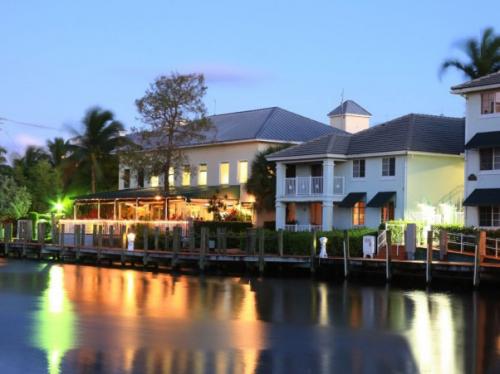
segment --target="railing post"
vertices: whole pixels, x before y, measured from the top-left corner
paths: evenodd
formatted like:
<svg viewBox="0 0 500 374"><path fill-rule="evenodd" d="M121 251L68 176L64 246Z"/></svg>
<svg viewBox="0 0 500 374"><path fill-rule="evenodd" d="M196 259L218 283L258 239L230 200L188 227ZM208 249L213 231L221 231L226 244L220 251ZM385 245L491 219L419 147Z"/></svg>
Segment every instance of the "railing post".
<svg viewBox="0 0 500 374"><path fill-rule="evenodd" d="M110 225L108 229L109 238L108 242L109 248L114 248L114 225Z"/></svg>
<svg viewBox="0 0 500 374"><path fill-rule="evenodd" d="M98 246L97 229L98 231L97 226L95 223L92 227L92 245L94 246Z"/></svg>
<svg viewBox="0 0 500 374"><path fill-rule="evenodd" d="M427 243L426 264L426 283L429 285L432 279L432 267L433 245L433 231L429 230L427 234Z"/></svg>
<svg viewBox="0 0 500 374"><path fill-rule="evenodd" d="M349 255L349 234L348 230L344 230L343 241L343 247L344 267L344 274L345 278L347 278L349 274L349 259L348 261Z"/></svg>
<svg viewBox="0 0 500 374"><path fill-rule="evenodd" d="M278 248L279 256L283 257L283 248L284 242L283 244L284 238L283 230L281 229L279 229L278 232Z"/></svg>
<svg viewBox="0 0 500 374"><path fill-rule="evenodd" d="M441 261L446 259L447 258L448 244L448 232L445 230L441 230L439 234L439 238L440 258Z"/></svg>
<svg viewBox="0 0 500 374"><path fill-rule="evenodd" d="M172 261L171 266L174 267L177 265L180 248L181 238L181 228L179 227L174 227L173 230L173 235L172 246L173 250Z"/></svg>
<svg viewBox="0 0 500 374"><path fill-rule="evenodd" d="M392 276L391 271L391 267L392 247L392 233L390 230L386 230L386 281L390 281Z"/></svg>

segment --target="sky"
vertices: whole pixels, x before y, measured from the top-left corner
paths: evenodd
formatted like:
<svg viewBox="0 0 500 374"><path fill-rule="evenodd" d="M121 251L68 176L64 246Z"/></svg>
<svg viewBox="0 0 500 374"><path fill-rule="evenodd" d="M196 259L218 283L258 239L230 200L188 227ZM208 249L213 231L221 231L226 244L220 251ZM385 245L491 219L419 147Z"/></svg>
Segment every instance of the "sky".
<svg viewBox="0 0 500 374"><path fill-rule="evenodd" d="M112 110L117 118L129 128L140 124L134 101L141 96L155 77L173 72L205 74L208 89L205 101L209 114L278 106L325 123L328 112L339 104L342 98L355 100L373 114L372 125L412 112L456 116L464 115L464 100L449 93L450 86L465 81L460 73L450 71L440 79L439 66L446 57L462 57L458 45L465 38L478 36L485 27L494 26L500 32L497 0L461 1L352 0L296 1L273 0L231 1L156 0L17 1L3 0L0 4L0 118L8 118L0 122L0 146L19 153L28 145L40 145L57 136L70 137L69 127L79 128L81 119L88 108L96 106ZM37 127L22 125L11 120L41 126Z"/></svg>

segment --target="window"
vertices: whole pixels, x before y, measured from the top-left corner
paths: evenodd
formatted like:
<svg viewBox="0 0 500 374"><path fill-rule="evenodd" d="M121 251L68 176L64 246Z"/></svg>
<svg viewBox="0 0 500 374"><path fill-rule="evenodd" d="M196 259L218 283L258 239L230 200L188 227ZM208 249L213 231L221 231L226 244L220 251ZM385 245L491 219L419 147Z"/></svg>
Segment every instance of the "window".
<svg viewBox="0 0 500 374"><path fill-rule="evenodd" d="M138 187L142 188L144 187L145 175L144 168L143 170L142 168L137 171L137 183Z"/></svg>
<svg viewBox="0 0 500 374"><path fill-rule="evenodd" d="M219 180L220 184L224 185L229 184L229 176L230 166L228 162L222 162L224 163L220 163L219 174Z"/></svg>
<svg viewBox="0 0 500 374"><path fill-rule="evenodd" d="M131 188L130 187L130 169L124 169L123 174L123 185L125 189Z"/></svg>
<svg viewBox="0 0 500 374"><path fill-rule="evenodd" d="M500 113L500 91L496 92L490 92L481 94L481 114L483 114Z"/></svg>
<svg viewBox="0 0 500 374"><path fill-rule="evenodd" d="M383 223L389 221L394 220L394 202L391 201L387 203L381 208L381 222Z"/></svg>
<svg viewBox="0 0 500 374"><path fill-rule="evenodd" d="M486 207L479 207L479 226L486 227L500 227L500 206L488 206Z"/></svg>
<svg viewBox="0 0 500 374"><path fill-rule="evenodd" d="M239 161L238 166L238 175L239 183L246 183L248 179L248 161Z"/></svg>
<svg viewBox="0 0 500 374"><path fill-rule="evenodd" d="M361 201L354 204L353 209L353 225L356 226L361 226L365 224L365 203Z"/></svg>
<svg viewBox="0 0 500 374"><path fill-rule="evenodd" d="M488 148L480 149L480 170L500 170L500 146L495 148Z"/></svg>
<svg viewBox="0 0 500 374"><path fill-rule="evenodd" d="M170 167L169 169L168 182L170 187L174 186L175 184L175 171L173 167Z"/></svg>
<svg viewBox="0 0 500 374"><path fill-rule="evenodd" d="M382 159L382 176L386 177L391 176L395 176L395 158L393 157L386 157Z"/></svg>
<svg viewBox="0 0 500 374"><path fill-rule="evenodd" d="M159 177L157 176L151 176L150 181L150 186L153 187L158 187L159 185Z"/></svg>
<svg viewBox="0 0 500 374"><path fill-rule="evenodd" d="M198 168L198 185L207 185L207 164L200 164Z"/></svg>
<svg viewBox="0 0 500 374"><path fill-rule="evenodd" d="M184 165L183 169L182 178L182 185L185 186L189 186L191 182L190 178L191 174L190 166L188 165Z"/></svg>
<svg viewBox="0 0 500 374"><path fill-rule="evenodd" d="M353 160L353 178L364 178L365 176L365 161L364 159L360 159L358 160Z"/></svg>

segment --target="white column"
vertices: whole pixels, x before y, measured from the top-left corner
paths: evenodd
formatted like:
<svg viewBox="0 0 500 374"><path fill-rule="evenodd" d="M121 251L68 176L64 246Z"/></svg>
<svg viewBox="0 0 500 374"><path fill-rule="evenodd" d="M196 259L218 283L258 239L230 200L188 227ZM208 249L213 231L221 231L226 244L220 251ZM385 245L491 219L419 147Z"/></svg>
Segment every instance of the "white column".
<svg viewBox="0 0 500 374"><path fill-rule="evenodd" d="M323 160L323 195L329 197L333 197L334 193L334 161L330 159L327 159Z"/></svg>
<svg viewBox="0 0 500 374"><path fill-rule="evenodd" d="M322 205L322 231L328 231L332 230L333 224L333 202L330 200L323 200Z"/></svg>
<svg viewBox="0 0 500 374"><path fill-rule="evenodd" d="M280 201L276 201L275 208L276 206L275 213L276 230L285 228L286 218L286 203Z"/></svg>
<svg viewBox="0 0 500 374"><path fill-rule="evenodd" d="M285 184L286 170L286 166L285 164L281 162L277 162L276 165L276 197L280 197L284 196L285 192Z"/></svg>

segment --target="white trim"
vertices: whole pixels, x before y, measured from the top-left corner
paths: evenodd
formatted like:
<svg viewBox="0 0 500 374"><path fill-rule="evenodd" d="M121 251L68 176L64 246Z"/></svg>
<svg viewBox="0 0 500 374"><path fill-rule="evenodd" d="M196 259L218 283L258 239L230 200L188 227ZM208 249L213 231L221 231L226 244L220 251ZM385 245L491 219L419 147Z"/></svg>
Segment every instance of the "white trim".
<svg viewBox="0 0 500 374"><path fill-rule="evenodd" d="M274 143L281 144L291 144L298 145L304 143L304 141L290 141L276 140L264 139L255 138L251 139L236 140L228 141L221 141L208 143L204 143L182 146L178 147L184 149L193 148L206 147L223 145L228 144L253 143L252 142Z"/></svg>
<svg viewBox="0 0 500 374"><path fill-rule="evenodd" d="M492 170L481 170L476 174L483 175L499 175L500 173L500 169L494 169Z"/></svg>
<svg viewBox="0 0 500 374"><path fill-rule="evenodd" d="M480 115L479 119L482 120L492 119L496 118L500 118L500 112L493 112L495 113L480 114Z"/></svg>
<svg viewBox="0 0 500 374"><path fill-rule="evenodd" d="M500 88L500 84L493 84L489 85L479 86L474 87L458 89L452 89L450 92L453 94L463 94L472 93L480 91L486 91L488 90Z"/></svg>

